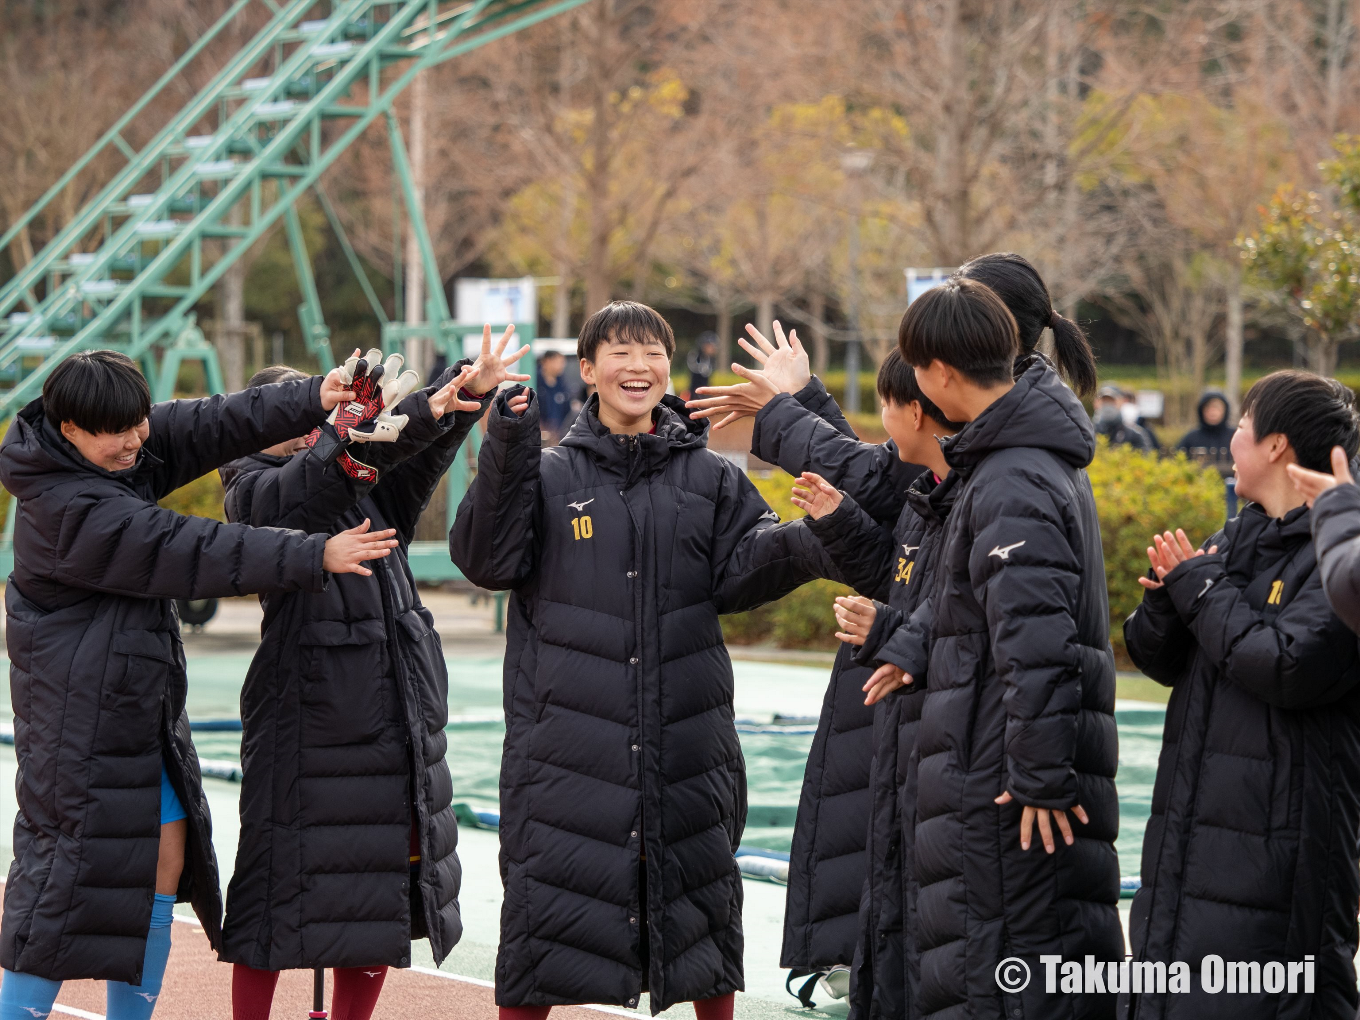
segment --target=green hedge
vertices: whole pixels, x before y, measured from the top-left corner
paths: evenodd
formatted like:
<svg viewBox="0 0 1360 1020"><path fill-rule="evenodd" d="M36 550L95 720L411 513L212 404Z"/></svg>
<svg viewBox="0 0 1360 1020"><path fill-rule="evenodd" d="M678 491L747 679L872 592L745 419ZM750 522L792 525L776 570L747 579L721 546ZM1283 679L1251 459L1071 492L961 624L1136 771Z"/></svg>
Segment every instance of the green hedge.
<svg viewBox="0 0 1360 1020"><path fill-rule="evenodd" d="M213 471L179 488L162 499L159 505L181 514L204 517L222 521L226 520L223 503L224 499L224 491L218 472Z"/></svg>
<svg viewBox="0 0 1360 1020"><path fill-rule="evenodd" d="M1128 665L1123 646L1122 623L1140 602L1143 591L1137 580L1148 568L1146 549L1154 532L1181 527L1196 545L1221 527L1225 517L1224 482L1215 470L1207 470L1179 455L1163 459L1123 447L1110 449L1103 440L1089 471L1101 527L1111 619L1111 638L1121 664ZM769 642L788 648L836 648L831 600L849 589L826 580L809 583L782 599L752 612L723 617L724 634L730 642L741 644ZM759 490L784 521L803 516L789 501L790 476L778 470L767 477L752 478Z"/></svg>
<svg viewBox="0 0 1360 1020"><path fill-rule="evenodd" d="M1124 447L1109 448L1102 437L1096 459L1088 469L1100 521L1111 616L1111 638L1121 664L1127 665L1121 625L1142 600L1143 590L1137 579L1147 573L1149 565L1146 552L1154 533L1181 527L1196 546L1222 527L1226 516L1224 481L1216 470L1204 468L1180 455L1159 458Z"/></svg>
<svg viewBox="0 0 1360 1020"><path fill-rule="evenodd" d="M839 643L834 636L836 627L832 610L833 599L838 595L853 593L847 586L819 579L805 585L781 599L751 612L724 616L722 620L724 635L727 641L734 644L772 643L783 648L835 650ZM767 502L785 521L803 518L803 512L792 504L790 494L793 477L776 469L767 475L752 476L752 480Z"/></svg>

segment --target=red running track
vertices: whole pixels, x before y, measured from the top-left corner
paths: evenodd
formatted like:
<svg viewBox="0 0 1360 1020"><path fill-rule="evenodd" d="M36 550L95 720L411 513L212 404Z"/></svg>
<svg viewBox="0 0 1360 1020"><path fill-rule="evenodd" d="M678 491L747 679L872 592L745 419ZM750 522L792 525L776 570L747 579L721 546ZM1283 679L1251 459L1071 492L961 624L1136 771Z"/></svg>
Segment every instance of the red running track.
<svg viewBox="0 0 1360 1020"><path fill-rule="evenodd" d="M153 1020L231 1020L230 994L232 965L218 962L199 926L178 920L173 926L172 947L161 996ZM497 1020L492 990L487 983L455 978L433 972L391 968L373 1016L374 1020ZM103 1020L105 1008L104 982L75 981L64 984L51 1019ZM287 971L280 976L270 1020L306 1020L311 1007L312 975L310 971ZM552 1012L552 1020L604 1020L605 1010L587 1007L556 1007ZM330 1003L330 975L327 979L327 1008Z"/></svg>

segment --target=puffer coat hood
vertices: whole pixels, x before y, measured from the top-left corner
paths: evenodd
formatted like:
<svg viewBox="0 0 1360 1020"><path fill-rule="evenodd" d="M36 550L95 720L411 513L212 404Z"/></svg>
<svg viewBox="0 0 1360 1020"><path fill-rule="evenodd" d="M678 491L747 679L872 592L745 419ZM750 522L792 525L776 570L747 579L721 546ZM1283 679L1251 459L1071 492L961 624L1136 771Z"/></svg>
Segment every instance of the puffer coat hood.
<svg viewBox="0 0 1360 1020"><path fill-rule="evenodd" d="M1093 428L1080 403L1046 362L1035 358L1007 392L942 448L953 470L940 489L959 487L944 527L931 585L929 638L897 663L926 684L916 741L917 771L912 878L904 894L920 961L912 1015L940 1020L968 1013L972 1018L1105 1018L1114 1014L1113 996L1046 995L1039 979L1017 994L1001 991L995 975L1001 960L1016 956L1041 976L1040 955L1107 961L1123 958L1123 938L1117 911L1119 870L1113 843L1118 830L1113 655L1108 642L1108 606L1098 521L1089 481L1082 470L1096 450ZM1027 852L1018 845L1022 805L1067 810L1081 804L1090 824L1073 821L1074 846L1059 840L1050 856L1037 838ZM1004 791L1013 797L1006 805L994 803Z"/></svg>
<svg viewBox="0 0 1360 1020"><path fill-rule="evenodd" d="M436 963L443 960L462 935L458 898L461 876L447 751L448 681L443 651L429 611L422 604L406 557L418 519L481 413L456 411L435 419L428 398L469 362L458 362L430 386L409 396L396 410L409 420L396 442L351 447L351 453L379 472L376 483L364 483L304 452L286 458L256 454L222 468L228 518L259 526L284 526L331 534L371 521L371 530L396 529L399 546L387 557L368 562L372 575L337 574L325 591L266 595L263 635L242 689L242 754L241 829L223 929L222 960L267 970L411 964L411 939L428 937Z"/></svg>
<svg viewBox="0 0 1360 1020"><path fill-rule="evenodd" d="M229 459L306 433L323 418L317 378L210 398L154 404L149 415L150 432L133 468L113 474L88 463L44 417L41 398L20 410L0 447L0 481L19 500L14 535L15 566L5 592L18 775L14 855L5 889L0 967L55 980L97 978L139 983L154 895L160 833L161 763L188 814L188 840L178 899L191 901L212 945L220 945L221 900L208 811L186 711L185 659L173 600L324 588L324 536L222 523L159 508L156 500Z"/></svg>
<svg viewBox="0 0 1360 1020"><path fill-rule="evenodd" d="M1354 962L1357 946L1356 902L1360 897L1360 662L1353 633L1329 608L1310 528L1324 534L1340 503L1328 493L1318 499L1324 519L1315 523L1304 506L1274 520L1253 503L1203 544L1219 551L1190 559L1173 569L1124 624L1130 657L1148 676L1172 688L1142 856L1142 882L1130 914L1132 951L1137 961L1189 964L1189 994L1139 994L1125 999L1125 1014L1138 1020L1185 1020L1353 1017L1359 1004ZM1211 995L1200 988L1201 961L1208 954L1250 965L1315 963L1314 993L1268 993L1257 983L1253 992Z"/></svg>
<svg viewBox="0 0 1360 1020"><path fill-rule="evenodd" d="M677 1002L718 996L743 988L742 881L734 857L747 812L745 770L734 722L732 673L718 617L772 600L831 568L818 543L801 527L782 525L741 471L705 448L706 427L688 421L682 402L668 396L654 413L655 435L612 435L600 423L592 400L559 447L541 449L536 397L522 418L508 410L513 387L493 403L477 476L459 509L450 540L453 560L476 585L510 590L504 682L506 729L501 778L501 868L505 892L495 998L502 1007L594 1002L635 1007L646 989L654 1014Z"/></svg>

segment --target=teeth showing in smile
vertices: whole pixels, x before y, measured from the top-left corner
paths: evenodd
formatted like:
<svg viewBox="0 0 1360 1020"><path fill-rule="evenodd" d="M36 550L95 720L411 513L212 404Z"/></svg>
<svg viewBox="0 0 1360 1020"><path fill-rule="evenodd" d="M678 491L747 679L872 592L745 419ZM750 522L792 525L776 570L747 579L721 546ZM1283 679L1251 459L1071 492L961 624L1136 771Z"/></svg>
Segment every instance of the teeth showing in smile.
<svg viewBox="0 0 1360 1020"><path fill-rule="evenodd" d="M625 391L637 393L643 393L650 389L650 383L638 381L636 382L625 382L620 385Z"/></svg>

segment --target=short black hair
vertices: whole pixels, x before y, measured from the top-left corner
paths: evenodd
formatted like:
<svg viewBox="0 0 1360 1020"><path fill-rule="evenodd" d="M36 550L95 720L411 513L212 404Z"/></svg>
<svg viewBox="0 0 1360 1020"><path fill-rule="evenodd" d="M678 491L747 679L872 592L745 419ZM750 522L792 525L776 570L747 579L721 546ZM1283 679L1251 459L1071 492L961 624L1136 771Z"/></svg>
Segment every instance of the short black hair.
<svg viewBox="0 0 1360 1020"><path fill-rule="evenodd" d="M147 381L131 358L120 352L109 350L94 350L75 354L60 363L45 380L42 392L45 418L58 429L68 420L88 433L120 433L136 427L148 417L151 406L151 395Z"/></svg>
<svg viewBox="0 0 1360 1020"><path fill-rule="evenodd" d="M937 360L956 369L975 384L986 386L1012 381L1014 363L1020 349L1016 321L1000 297L985 284L965 277L955 276L928 290L910 304L899 325L898 340L905 361L912 366L924 367Z"/></svg>
<svg viewBox="0 0 1360 1020"><path fill-rule="evenodd" d="M940 410L921 390L916 380L914 368L906 362L898 348L893 348L881 363L877 378L877 393L882 400L900 406L905 406L913 402L919 403L924 414L945 430L957 433L965 424L948 420Z"/></svg>
<svg viewBox="0 0 1360 1020"><path fill-rule="evenodd" d="M671 327L656 310L639 302L627 301L614 301L592 314L584 324L578 338L578 359L593 362L599 345L608 342L648 344L659 343L664 347L668 358L674 357L675 339Z"/></svg>
<svg viewBox="0 0 1360 1020"><path fill-rule="evenodd" d="M247 384L248 388L282 382L293 381L308 378L306 373L286 365L273 365L262 368L251 377Z"/></svg>
<svg viewBox="0 0 1360 1020"><path fill-rule="evenodd" d="M1354 459L1360 447L1360 424L1357 420L1354 391L1337 380L1298 370L1282 370L1261 378L1249 389L1242 402L1242 414L1251 418L1252 429L1258 442L1273 434L1283 434L1293 449L1299 465L1312 470L1330 472L1330 454L1333 447L1341 446L1349 459Z"/></svg>

